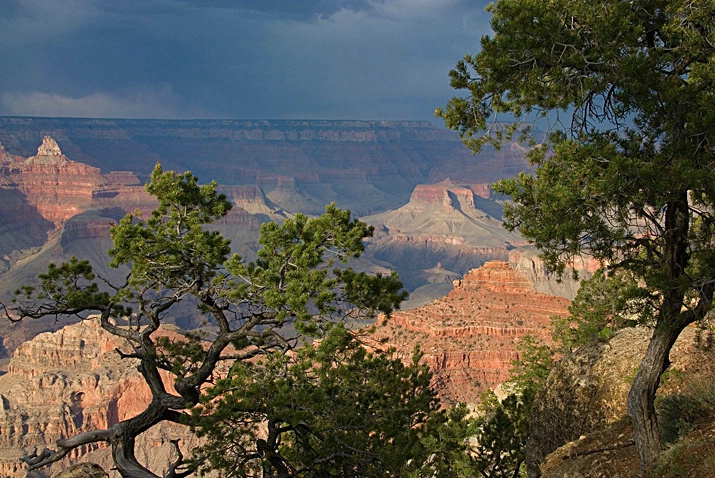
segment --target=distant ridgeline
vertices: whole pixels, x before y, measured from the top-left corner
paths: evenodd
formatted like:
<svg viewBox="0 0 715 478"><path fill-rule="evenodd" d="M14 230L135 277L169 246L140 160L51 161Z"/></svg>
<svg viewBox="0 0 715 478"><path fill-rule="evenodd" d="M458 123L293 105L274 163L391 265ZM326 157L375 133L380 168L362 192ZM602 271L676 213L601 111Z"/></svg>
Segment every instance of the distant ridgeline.
<svg viewBox="0 0 715 478"><path fill-rule="evenodd" d="M436 183L448 178L460 184L485 185L503 177L511 176L528 167L522 146L513 145L498 152L490 148L475 156L463 146L457 134L427 122L409 121L316 121L285 120L277 121L213 120L148 120L0 117L0 142L9 153L24 157L32 156L45 135L52 136L66 155L72 159L101 169L102 173L130 170L144 180L158 160L166 169L191 170L203 181L215 180L224 185L257 185L278 206L292 212L321 213L326 203L333 201L359 215L374 213L395 208L407 203L416 185Z"/></svg>

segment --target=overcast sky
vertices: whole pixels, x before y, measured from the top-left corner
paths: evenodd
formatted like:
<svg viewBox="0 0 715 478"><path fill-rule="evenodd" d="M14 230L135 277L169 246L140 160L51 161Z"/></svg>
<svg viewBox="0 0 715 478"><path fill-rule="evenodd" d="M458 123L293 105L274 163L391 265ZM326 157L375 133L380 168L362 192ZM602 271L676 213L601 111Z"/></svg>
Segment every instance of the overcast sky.
<svg viewBox="0 0 715 478"><path fill-rule="evenodd" d="M484 0L0 0L0 115L143 118L328 119L435 120L433 109L444 104L452 94L447 73L460 57L477 50L480 36L490 31Z"/></svg>

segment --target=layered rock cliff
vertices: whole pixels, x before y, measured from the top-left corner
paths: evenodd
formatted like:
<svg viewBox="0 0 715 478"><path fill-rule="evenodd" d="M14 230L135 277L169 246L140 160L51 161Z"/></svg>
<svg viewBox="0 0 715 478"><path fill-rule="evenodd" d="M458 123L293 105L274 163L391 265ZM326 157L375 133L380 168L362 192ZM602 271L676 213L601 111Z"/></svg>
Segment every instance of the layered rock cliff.
<svg viewBox="0 0 715 478"><path fill-rule="evenodd" d="M54 229L61 229L68 220L88 210L97 210L109 207L119 208L127 212L137 210L148 212L156 206L156 201L146 193L138 178L132 172L113 172L102 176L100 169L71 160L64 155L53 138L45 136L35 155L27 158L10 155L0 148L0 233L4 240L0 252L5 252L5 269L11 265L15 256L24 257L23 250L40 247L47 241L49 232Z"/></svg>
<svg viewBox="0 0 715 478"><path fill-rule="evenodd" d="M435 373L435 384L441 396L449 402L456 401L475 402L484 389L494 387L508 378L511 362L518 357L516 346L527 333L548 342L550 342L549 319L552 315L566 315L569 300L537 292L526 276L513 269L507 262L491 261L472 271L454 283L454 290L445 297L413 310L395 312L385 325L377 328L376 338L394 347L405 357L409 357L417 344L424 353L424 360Z"/></svg>
<svg viewBox="0 0 715 478"><path fill-rule="evenodd" d="M558 295L573 300L580 286L580 281L590 278L601 266L597 260L589 257L575 257L573 267L567 269L562 277L548 271L543 261L538 255L538 250L533 246L522 246L517 249L510 251L508 260L512 267L526 276L537 291L553 295Z"/></svg>
<svg viewBox="0 0 715 478"><path fill-rule="evenodd" d="M339 206L362 215L397 207L406 202L417 184L438 182L449 177L464 183L483 185L530 168L521 146L508 147L499 152L488 148L476 156L464 147L456 133L424 122L356 121L292 121L186 120L177 121L52 118L0 118L0 141L15 154L26 156L31 155L44 135L52 135L70 158L100 168L104 172L129 169L145 178L158 160L168 169L190 170L206 181L215 179L222 184L259 185L278 206L291 212L322 213L325 204L335 200ZM314 200L293 201L280 190L285 178L291 178L300 196ZM274 189L279 189L275 197L270 197Z"/></svg>
<svg viewBox="0 0 715 478"><path fill-rule="evenodd" d="M47 233L54 227L52 223L42 216L20 189L16 177L12 177L9 172L15 170L25 159L8 153L0 142L0 273L6 271L11 264L33 249L37 250L47 239Z"/></svg>
<svg viewBox="0 0 715 478"><path fill-rule="evenodd" d="M44 333L21 345L14 353L6 374L0 376L0 476L25 477L26 470L19 458L37 448L52 447L56 440L94 429L104 429L119 421L139 414L151 398L149 390L136 368L136 363L130 360L121 360L114 349L123 347L123 341L99 328L97 320L87 320L52 333ZM186 431L175 426L168 426L141 436L138 450L143 450L153 469L165 470L169 462L170 446L167 436L169 429L180 434L184 444L191 445L193 438ZM71 458L97 462L107 470L111 468L109 450L100 446L88 446L74 451ZM39 471L35 476L49 475L68 466L74 460L68 460ZM169 329L164 334L176 334Z"/></svg>
<svg viewBox="0 0 715 478"><path fill-rule="evenodd" d="M3 168L2 175L15 183L31 205L46 219L57 225L88 208L92 200L93 192L106 182L99 169L69 160L61 151L55 140L46 135L36 154L21 162L15 162Z"/></svg>

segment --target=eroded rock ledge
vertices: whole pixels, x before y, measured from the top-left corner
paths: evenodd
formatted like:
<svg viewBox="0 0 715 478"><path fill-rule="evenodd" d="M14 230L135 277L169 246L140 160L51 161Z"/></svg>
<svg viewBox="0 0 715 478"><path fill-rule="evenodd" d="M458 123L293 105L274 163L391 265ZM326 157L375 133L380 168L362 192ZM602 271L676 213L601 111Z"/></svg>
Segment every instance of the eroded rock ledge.
<svg viewBox="0 0 715 478"><path fill-rule="evenodd" d="M435 373L435 381L441 396L448 401L474 402L485 389L494 387L508 378L512 360L518 357L516 347L526 334L530 334L548 342L551 340L549 328L551 315L567 315L568 299L537 292L525 275L515 270L507 262L491 261L467 274L463 279L454 282L454 290L446 296L418 309L396 312L376 333L378 339L387 339L387 345L395 347L402 356L409 358L417 344L424 353L424 360Z"/></svg>

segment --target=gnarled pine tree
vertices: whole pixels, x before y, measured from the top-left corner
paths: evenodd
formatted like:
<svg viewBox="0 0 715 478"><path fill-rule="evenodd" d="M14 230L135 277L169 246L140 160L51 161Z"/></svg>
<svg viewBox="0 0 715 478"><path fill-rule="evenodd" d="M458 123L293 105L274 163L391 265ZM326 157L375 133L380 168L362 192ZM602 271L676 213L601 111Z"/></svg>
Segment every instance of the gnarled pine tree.
<svg viewBox="0 0 715 478"><path fill-rule="evenodd" d="M102 329L125 340L132 351L122 357L140 360L138 368L151 391L152 399L143 412L103 430L90 431L58 441L57 449L26 459L32 469L60 460L76 447L103 441L111 446L114 463L125 478L156 478L155 474L136 461L135 437L163 421L183 423L187 410L199 403L202 386L213 380L217 365L224 360L242 361L273 351L287 351L296 346L300 335L286 336L281 330L290 323L298 332L318 335L330 323L358 313L363 318L396 309L406 293L396 275L374 276L336 264L361 255L364 239L372 234L371 227L350 218L350 213L329 205L324 215L311 219L300 214L281 225L271 223L262 225L257 261L247 263L237 255L230 256L229 240L203 227L225 215L231 207L225 196L217 193L215 183L200 185L191 173L163 172L158 164L145 188L158 199L158 207L146 221L129 214L110 230L114 246L109 252L112 266L127 265L130 271L123 284L107 284L97 278L88 262L74 259L58 266L52 264L36 285L23 287L6 311L13 320L60 314L99 314ZM174 344L155 336L161 324L181 302L195 305L218 330L207 346L194 335ZM186 476L196 471L178 460L169 468L168 478ZM168 387L160 371L170 372L176 394Z"/></svg>
<svg viewBox="0 0 715 478"><path fill-rule="evenodd" d="M528 117L541 117L555 125L530 154L537 172L497 183L494 190L510 195L514 202L505 209L505 227L518 230L538 247L548 267L561 273L576 255L589 254L616 269L627 269L640 283L649 297L644 315L653 317L653 335L629 394L628 409L643 470L650 468L661 448L654 402L661 374L669 367L669 352L684 327L704 318L711 308L715 286L715 219L712 214L715 195L715 4L711 0L501 0L491 6L493 35L482 37L482 51L459 62L450 74L453 87L468 93L465 97L452 99L444 110L437 111L451 128L458 129L468 145L476 150L486 143L499 144L529 130ZM505 128L497 120L507 115L521 120Z"/></svg>

